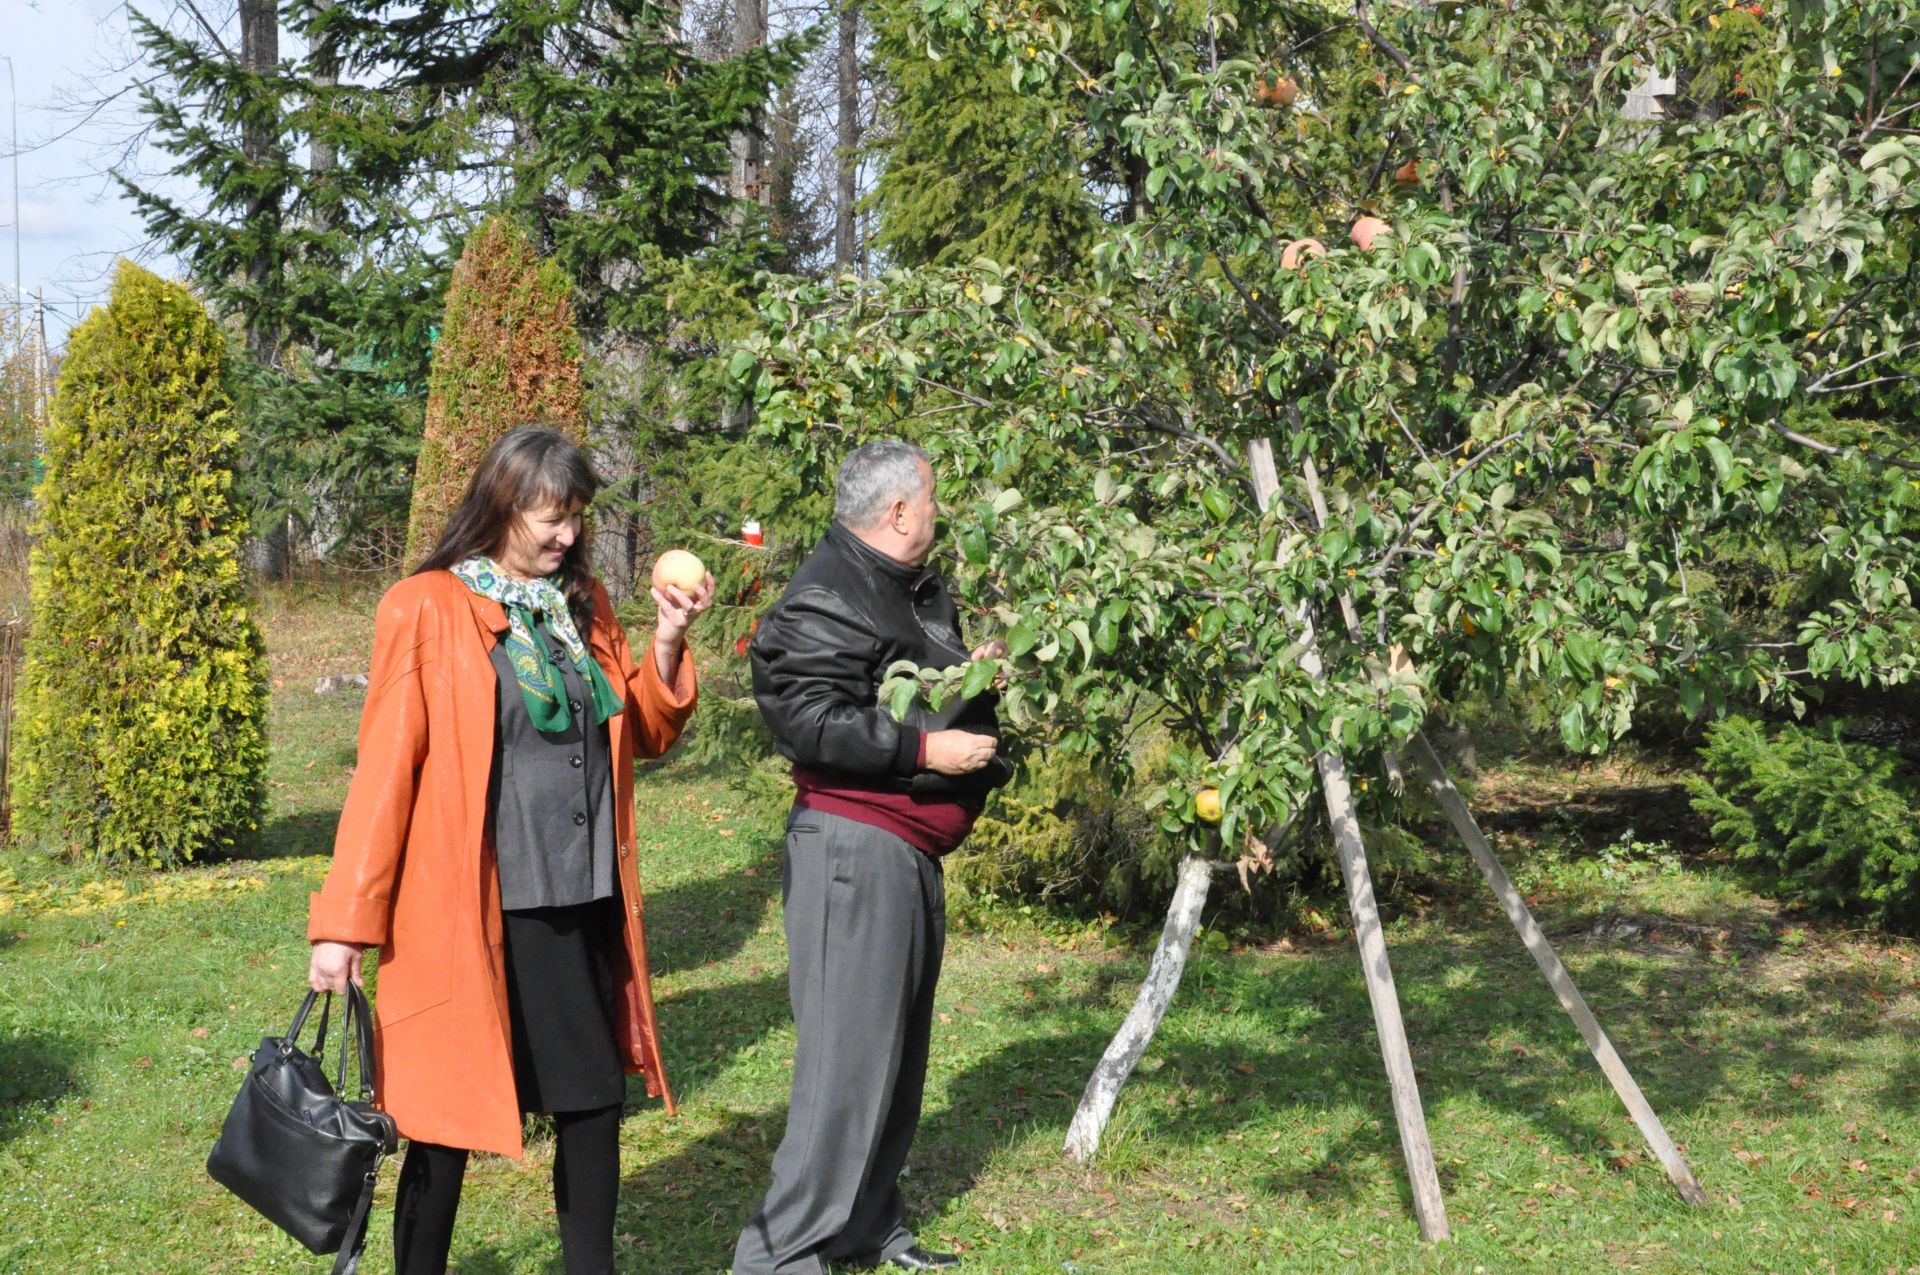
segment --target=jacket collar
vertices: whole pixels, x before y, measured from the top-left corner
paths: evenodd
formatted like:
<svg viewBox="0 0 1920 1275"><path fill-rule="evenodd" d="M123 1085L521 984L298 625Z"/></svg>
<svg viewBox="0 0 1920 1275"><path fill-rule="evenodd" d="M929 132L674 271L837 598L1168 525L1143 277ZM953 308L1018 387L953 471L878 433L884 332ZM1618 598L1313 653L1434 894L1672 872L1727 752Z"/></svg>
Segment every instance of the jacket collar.
<svg viewBox="0 0 1920 1275"><path fill-rule="evenodd" d="M472 592L461 585L462 592L466 594L477 621L486 629L497 634L508 630L510 625L506 610L499 602Z"/></svg>
<svg viewBox="0 0 1920 1275"><path fill-rule="evenodd" d="M504 606L497 601L473 592L449 572L447 577L469 603L476 621L482 629L496 636L510 630L510 622ZM612 621L596 603L592 621L584 637L589 648L604 657L603 665L614 664L614 655L608 627Z"/></svg>
<svg viewBox="0 0 1920 1275"><path fill-rule="evenodd" d="M867 544L837 521L829 527L828 536L844 554L897 583L911 595L916 595L924 583L936 577L936 572L924 565L916 566L899 562Z"/></svg>
<svg viewBox="0 0 1920 1275"><path fill-rule="evenodd" d="M443 578L447 587L453 590L466 600L477 622L483 630L496 634L508 631L510 625L505 608L498 602L475 593L448 570L439 573Z"/></svg>

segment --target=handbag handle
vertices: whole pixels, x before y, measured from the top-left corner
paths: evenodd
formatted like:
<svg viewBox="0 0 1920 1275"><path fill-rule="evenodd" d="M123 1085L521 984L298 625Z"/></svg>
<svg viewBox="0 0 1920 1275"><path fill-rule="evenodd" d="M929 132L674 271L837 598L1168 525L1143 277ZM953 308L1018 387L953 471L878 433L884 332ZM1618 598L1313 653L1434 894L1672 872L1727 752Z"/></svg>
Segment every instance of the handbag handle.
<svg viewBox="0 0 1920 1275"><path fill-rule="evenodd" d="M282 1048L283 1053L297 1047L306 1022L315 1003L321 994L309 989L297 1011L284 1037ZM323 1052L331 1009L331 993L326 993L315 1041L315 1053Z"/></svg>
<svg viewBox="0 0 1920 1275"><path fill-rule="evenodd" d="M349 1051L356 1053L357 1071L361 1098L371 1102L374 1098L371 1007L362 990L349 979L347 987L347 1006L343 1016L343 1033L335 1086L335 1093L344 1093ZM322 994L309 989L301 1003L283 1040L283 1052L295 1048L313 1007ZM331 1011L332 993L328 992L323 1003L315 1044L315 1056L323 1059Z"/></svg>
<svg viewBox="0 0 1920 1275"><path fill-rule="evenodd" d="M372 1014L370 1004L359 986L349 981L347 987L347 1008L344 1017L341 1053L335 1089L344 1094L349 1044L356 1046L357 1075L362 1100L372 1101L374 1097L372 1046Z"/></svg>

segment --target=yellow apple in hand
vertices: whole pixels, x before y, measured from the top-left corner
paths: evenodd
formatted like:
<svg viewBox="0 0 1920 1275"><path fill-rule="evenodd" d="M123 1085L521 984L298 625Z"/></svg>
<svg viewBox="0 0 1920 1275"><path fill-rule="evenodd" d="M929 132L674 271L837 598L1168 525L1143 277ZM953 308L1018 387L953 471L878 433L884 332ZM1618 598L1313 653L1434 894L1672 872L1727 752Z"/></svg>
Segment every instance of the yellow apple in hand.
<svg viewBox="0 0 1920 1275"><path fill-rule="evenodd" d="M654 566L652 580L653 586L663 590L669 586L676 586L689 596L698 591L704 582L707 573L704 565L696 555L681 549L671 549L661 555Z"/></svg>

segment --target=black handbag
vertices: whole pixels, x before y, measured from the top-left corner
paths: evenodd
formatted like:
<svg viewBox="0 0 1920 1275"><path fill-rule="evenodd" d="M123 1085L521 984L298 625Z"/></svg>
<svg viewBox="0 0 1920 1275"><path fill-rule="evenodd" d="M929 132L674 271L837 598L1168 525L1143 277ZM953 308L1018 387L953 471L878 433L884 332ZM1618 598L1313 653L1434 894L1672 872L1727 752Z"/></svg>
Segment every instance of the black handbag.
<svg viewBox="0 0 1920 1275"><path fill-rule="evenodd" d="M336 1083L329 1085L323 1065L332 994L326 994L312 1056L299 1049L299 1037L319 994L309 990L285 1037L263 1039L206 1164L209 1175L316 1254L338 1253L333 1275L354 1275L362 1251L379 1164L397 1149L397 1128L389 1115L374 1108L370 1009L363 992L349 982ZM353 1101L344 1097L349 1049L357 1053L360 1098Z"/></svg>

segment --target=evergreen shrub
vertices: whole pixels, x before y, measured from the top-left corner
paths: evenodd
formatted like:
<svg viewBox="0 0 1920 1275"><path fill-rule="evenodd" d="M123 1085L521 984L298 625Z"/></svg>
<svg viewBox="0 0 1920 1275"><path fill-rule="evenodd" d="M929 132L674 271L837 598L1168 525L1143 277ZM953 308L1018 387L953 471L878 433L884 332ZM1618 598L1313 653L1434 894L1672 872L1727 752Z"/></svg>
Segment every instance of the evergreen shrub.
<svg viewBox="0 0 1920 1275"><path fill-rule="evenodd" d="M469 236L448 288L445 317L433 351L425 426L416 469L405 559L416 564L432 549L488 447L512 429L527 424L544 424L582 442L583 396L580 368L581 346L574 319L572 282L558 265L540 259L525 228L512 217L496 215Z"/></svg>
<svg viewBox="0 0 1920 1275"><path fill-rule="evenodd" d="M43 852L167 866L233 847L258 824L264 798L266 689L263 644L250 612L238 556L246 522L232 500L232 466L240 431L227 381L228 347L222 331L187 289L123 262L106 306L93 312L71 335L51 409L29 575L33 622L19 688L11 792L16 837Z"/></svg>
<svg viewBox="0 0 1920 1275"><path fill-rule="evenodd" d="M1711 818L1713 835L1740 859L1762 864L1784 896L1822 907L1858 914L1880 926L1911 929L1920 919L1920 831L1913 816L1920 791L1896 749L1846 740L1842 722L1832 721L1811 728L1789 723L1769 733L1757 721L1736 715L1711 725L1702 754L1704 774L1688 778L1694 809Z"/></svg>

